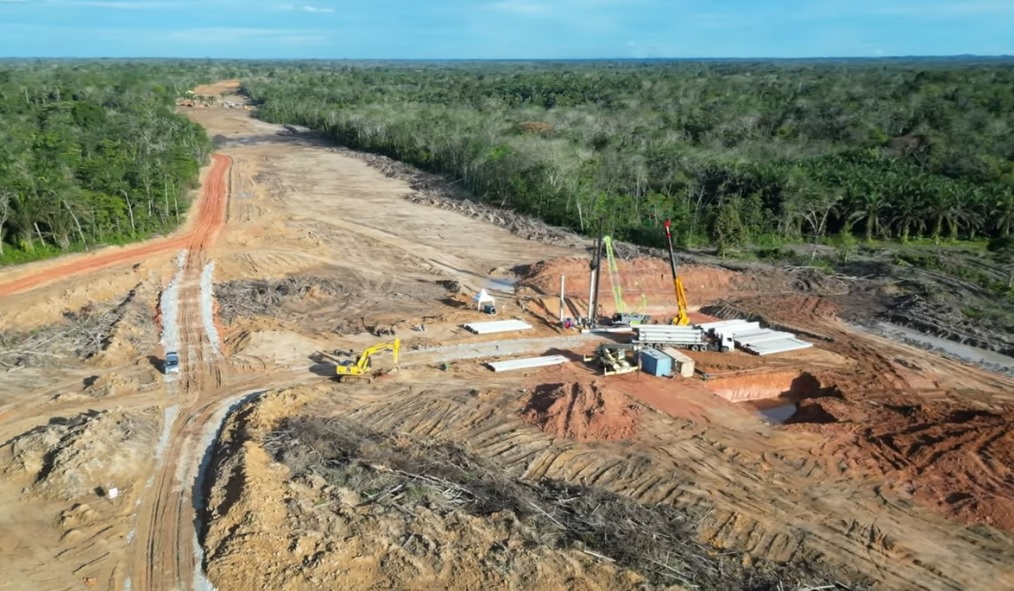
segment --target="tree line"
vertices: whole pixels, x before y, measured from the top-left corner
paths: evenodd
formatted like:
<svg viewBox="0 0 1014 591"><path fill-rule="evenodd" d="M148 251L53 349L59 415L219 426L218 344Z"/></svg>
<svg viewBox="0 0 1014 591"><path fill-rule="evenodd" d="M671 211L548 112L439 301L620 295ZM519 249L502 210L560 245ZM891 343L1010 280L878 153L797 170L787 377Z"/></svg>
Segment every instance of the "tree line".
<svg viewBox="0 0 1014 591"><path fill-rule="evenodd" d="M188 193L197 186L199 170L213 146L202 128L174 112L175 99L198 82L198 69L186 65L114 63L39 64L13 62L0 66L0 260L16 261L42 254L53 254L74 247L86 247L141 238L175 228L188 206Z"/></svg>
<svg viewBox="0 0 1014 591"><path fill-rule="evenodd" d="M258 103L258 116L268 121L309 126L350 147L386 155L453 178L483 200L540 217L548 222L587 232L606 216L612 235L648 245L660 245L659 223L671 218L683 244L717 243L722 249L766 241L798 241L837 233L869 239L952 241L1011 235L1014 225L1014 62L804 62L798 63L700 62L351 65L331 63L255 68L243 77L243 90Z"/></svg>

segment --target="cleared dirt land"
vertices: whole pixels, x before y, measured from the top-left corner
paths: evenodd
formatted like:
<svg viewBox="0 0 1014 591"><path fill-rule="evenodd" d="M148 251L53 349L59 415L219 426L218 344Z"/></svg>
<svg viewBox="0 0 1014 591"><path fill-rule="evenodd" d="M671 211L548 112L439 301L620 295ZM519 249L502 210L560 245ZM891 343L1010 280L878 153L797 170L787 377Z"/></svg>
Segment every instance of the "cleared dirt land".
<svg viewBox="0 0 1014 591"><path fill-rule="evenodd" d="M312 135L258 122L243 107L183 107L219 144L190 221L178 234L145 244L4 270L0 285L0 590L75 589L794 589L996 590L1014 588L1014 380L857 330L838 319L844 280L803 271L745 271L689 264L683 274L695 318L760 318L816 343L812 349L761 358L741 353L692 353L705 379L661 379L642 374L604 377L579 360L599 339L557 329L559 275L566 275L568 308L582 311L589 285L586 241L468 204L449 204L396 178L383 161L320 145ZM380 355L372 383L335 383L330 362L314 353L363 348L391 337L402 338L401 363ZM674 308L665 260L622 260L625 294L647 297L652 312L663 316ZM535 327L523 333L477 337L460 324L485 319L469 302L480 287L496 295L500 318L521 317ZM566 353L574 362L546 369L494 374L482 362L509 353L549 353ZM163 377L158 366L167 348L180 351L182 372ZM230 94L235 81L197 90L200 95ZM784 423L766 420L791 403L799 409Z"/></svg>

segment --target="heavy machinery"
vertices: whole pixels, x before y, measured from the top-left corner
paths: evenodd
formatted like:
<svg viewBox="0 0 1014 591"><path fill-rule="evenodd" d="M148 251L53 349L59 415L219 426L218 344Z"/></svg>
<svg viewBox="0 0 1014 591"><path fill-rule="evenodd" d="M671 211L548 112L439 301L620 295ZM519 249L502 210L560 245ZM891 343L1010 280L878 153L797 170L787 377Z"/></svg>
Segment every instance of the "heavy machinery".
<svg viewBox="0 0 1014 591"><path fill-rule="evenodd" d="M627 351L635 350L632 345L609 343L602 343L593 355L584 357L584 362L597 362L602 369L605 376L629 373L637 371L638 367L636 363L631 364L627 357Z"/></svg>
<svg viewBox="0 0 1014 591"><path fill-rule="evenodd" d="M371 357L380 352L388 350L392 352L395 364L397 365L399 359L400 345L400 339L396 338L393 341L374 345L364 350L355 361L349 360L339 361L336 367L336 379L340 382L352 378L370 379L370 371L372 366Z"/></svg>
<svg viewBox="0 0 1014 591"><path fill-rule="evenodd" d="M664 226L667 239L671 270L677 302L678 309L677 314L672 321L672 325L681 326L686 326L690 324L687 300L682 282L679 276L676 257L673 246L670 225L670 221L666 219Z"/></svg>
<svg viewBox="0 0 1014 591"><path fill-rule="evenodd" d="M641 305L636 311L630 312L626 303L623 298L621 280L610 235L602 238L605 247L610 280L616 311L611 320L613 325L626 326L632 326L648 322L651 317L644 312L647 305L646 296L642 295Z"/></svg>
<svg viewBox="0 0 1014 591"><path fill-rule="evenodd" d="M599 283L599 274L604 226L604 218L600 223L599 231L590 265L590 276L588 314L585 324L590 328L594 328L598 326L598 305Z"/></svg>

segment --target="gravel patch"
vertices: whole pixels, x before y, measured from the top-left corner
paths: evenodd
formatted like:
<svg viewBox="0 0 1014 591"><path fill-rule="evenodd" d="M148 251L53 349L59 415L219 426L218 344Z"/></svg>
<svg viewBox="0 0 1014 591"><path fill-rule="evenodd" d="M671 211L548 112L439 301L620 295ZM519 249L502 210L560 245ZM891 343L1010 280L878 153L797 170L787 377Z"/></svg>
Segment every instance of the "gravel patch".
<svg viewBox="0 0 1014 591"><path fill-rule="evenodd" d="M220 354L220 345L219 336L214 321L213 279L214 262L209 262L202 271L201 282L201 307L202 319L207 337L212 347L216 354Z"/></svg>

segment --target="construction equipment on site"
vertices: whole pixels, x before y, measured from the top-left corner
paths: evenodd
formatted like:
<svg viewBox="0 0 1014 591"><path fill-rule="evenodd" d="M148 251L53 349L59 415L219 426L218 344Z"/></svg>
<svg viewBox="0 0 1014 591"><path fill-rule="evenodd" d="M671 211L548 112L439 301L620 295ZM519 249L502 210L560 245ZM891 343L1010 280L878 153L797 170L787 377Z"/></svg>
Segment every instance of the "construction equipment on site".
<svg viewBox="0 0 1014 591"><path fill-rule="evenodd" d="M628 344L606 343L601 343L593 355L583 357L584 362L596 362L602 368L604 376L616 375L634 372L638 370L638 364L631 364L627 357L627 352L632 351L634 347Z"/></svg>
<svg viewBox="0 0 1014 591"><path fill-rule="evenodd" d="M350 378L363 378L369 380L371 379L370 371L372 367L371 357L380 352L388 350L392 352L395 364L397 365L399 359L400 347L400 339L396 338L392 341L375 345L364 350L355 361L349 360L339 361L336 367L336 379L340 382Z"/></svg>
<svg viewBox="0 0 1014 591"><path fill-rule="evenodd" d="M673 279L678 308L676 317L672 320L672 324L678 326L685 326L690 324L690 320L688 314L688 304L683 285L678 273L678 267L675 252L673 246L670 224L670 220L666 220L664 226L668 247L671 271Z"/></svg>
<svg viewBox="0 0 1014 591"><path fill-rule="evenodd" d="M736 347L732 336L719 334L696 327L690 326L656 325L639 325L634 327L635 337L630 343L638 348L650 347L657 349L668 347L698 351L715 351L726 352L731 351Z"/></svg>
<svg viewBox="0 0 1014 591"><path fill-rule="evenodd" d="M643 293L640 307L635 311L631 312L623 298L621 278L613 247L612 238L604 235L603 240L606 253L611 287L615 304L615 313L611 319L613 325L631 326L648 322L651 317L644 312L647 306L647 298Z"/></svg>
<svg viewBox="0 0 1014 591"><path fill-rule="evenodd" d="M598 324L597 315L599 288L599 271L601 260L601 254L605 219L600 220L600 226L592 259L590 263L590 276L589 293L588 316L585 324L590 328L595 328Z"/></svg>

